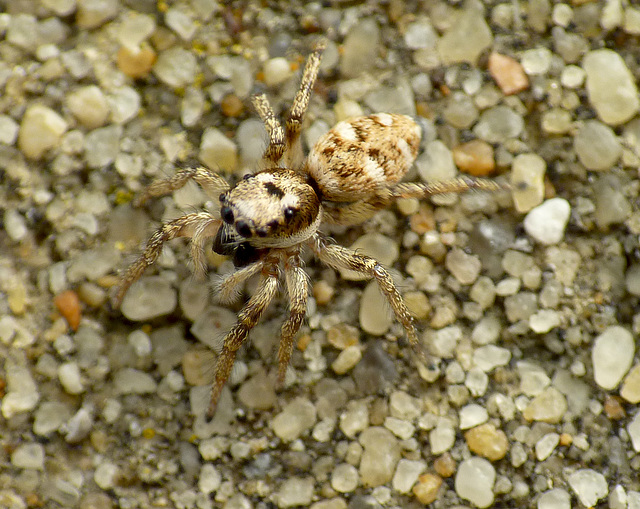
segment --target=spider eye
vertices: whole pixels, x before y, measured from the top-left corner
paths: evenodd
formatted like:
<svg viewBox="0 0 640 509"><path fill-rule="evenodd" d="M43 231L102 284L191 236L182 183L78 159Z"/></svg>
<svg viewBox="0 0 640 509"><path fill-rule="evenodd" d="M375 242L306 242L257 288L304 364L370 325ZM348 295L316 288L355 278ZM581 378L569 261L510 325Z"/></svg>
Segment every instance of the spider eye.
<svg viewBox="0 0 640 509"><path fill-rule="evenodd" d="M222 202L224 201L226 197L226 193L221 193L219 196L219 201Z"/></svg>
<svg viewBox="0 0 640 509"><path fill-rule="evenodd" d="M293 207L287 207L284 209L284 213L285 219L289 220L293 217L297 210Z"/></svg>
<svg viewBox="0 0 640 509"><path fill-rule="evenodd" d="M248 223L244 221L241 220L236 223L236 229L239 234L244 237L247 238L251 237L252 234L251 229Z"/></svg>
<svg viewBox="0 0 640 509"><path fill-rule="evenodd" d="M228 224L232 224L234 220L234 216L233 212L230 207L226 206L225 206L221 208L221 216L224 222Z"/></svg>

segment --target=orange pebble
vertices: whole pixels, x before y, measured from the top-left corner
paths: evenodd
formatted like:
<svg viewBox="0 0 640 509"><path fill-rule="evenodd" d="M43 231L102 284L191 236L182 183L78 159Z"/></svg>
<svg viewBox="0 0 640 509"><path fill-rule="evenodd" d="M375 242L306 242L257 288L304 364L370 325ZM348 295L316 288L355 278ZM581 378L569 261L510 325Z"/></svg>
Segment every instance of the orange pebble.
<svg viewBox="0 0 640 509"><path fill-rule="evenodd" d="M479 140L473 140L457 146L452 151L454 161L461 171L477 177L487 176L495 169L494 152L493 147L485 141Z"/></svg>
<svg viewBox="0 0 640 509"><path fill-rule="evenodd" d="M117 64L119 69L126 75L135 79L146 77L151 70L156 60L156 54L153 49L148 46L143 47L137 52L133 52L124 46L119 49L117 56Z"/></svg>
<svg viewBox="0 0 640 509"><path fill-rule="evenodd" d="M67 290L58 295L54 299L54 303L59 312L65 319L73 331L77 331L81 317L81 309L79 297L75 291L71 290Z"/></svg>
<svg viewBox="0 0 640 509"><path fill-rule="evenodd" d="M492 53L489 58L488 63L488 68L491 75L505 95L513 95L525 90L529 87L529 80L521 64L516 60L510 57L497 53Z"/></svg>

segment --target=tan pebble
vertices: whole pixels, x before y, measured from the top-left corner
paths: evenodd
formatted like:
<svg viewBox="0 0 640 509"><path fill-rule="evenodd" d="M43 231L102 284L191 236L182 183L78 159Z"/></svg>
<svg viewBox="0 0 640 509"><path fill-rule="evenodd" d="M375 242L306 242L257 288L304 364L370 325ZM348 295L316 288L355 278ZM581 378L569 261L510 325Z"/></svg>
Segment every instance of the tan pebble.
<svg viewBox="0 0 640 509"><path fill-rule="evenodd" d="M73 331L77 331L81 318L81 310L79 297L75 291L71 290L67 290L58 295L54 299L54 303L59 312L65 319Z"/></svg>
<svg viewBox="0 0 640 509"><path fill-rule="evenodd" d="M435 218L433 214L433 211L429 205L425 203L421 204L417 213L410 216L409 222L411 230L417 234L421 235L429 231L435 230L436 225Z"/></svg>
<svg viewBox="0 0 640 509"><path fill-rule="evenodd" d="M497 461L501 459L506 455L509 445L506 435L502 430L496 429L494 425L486 423L469 430L465 434L465 439L471 451L492 461Z"/></svg>
<svg viewBox="0 0 640 509"><path fill-rule="evenodd" d="M157 55L153 49L145 43L141 48L135 52L124 46L120 48L117 54L117 65L120 71L132 78L137 79L146 77L150 72L156 60Z"/></svg>
<svg viewBox="0 0 640 509"><path fill-rule="evenodd" d="M405 303L410 312L413 317L419 320L423 320L429 315L431 308L428 298L423 292L417 291L407 292L404 296Z"/></svg>
<svg viewBox="0 0 640 509"><path fill-rule="evenodd" d="M7 294L7 301L10 309L13 314L18 315L22 315L26 310L27 299L26 296L26 290L24 286L20 283L16 283L8 289Z"/></svg>
<svg viewBox="0 0 640 509"><path fill-rule="evenodd" d="M629 372L623 382L620 392L621 397L630 403L635 404L640 402L640 364L633 367Z"/></svg>
<svg viewBox="0 0 640 509"><path fill-rule="evenodd" d="M417 499L423 504L429 504L435 501L437 497L439 489L442 484L442 478L434 474L427 473L420 476L417 483L412 490Z"/></svg>
<svg viewBox="0 0 640 509"><path fill-rule="evenodd" d="M215 355L208 349L199 348L199 349L188 350L182 357L182 366L183 374L187 383L193 386L200 386L212 383L212 368L215 364Z"/></svg>
<svg viewBox="0 0 640 509"><path fill-rule="evenodd" d="M455 473L456 469L456 462L453 458L450 453L446 452L439 456L434 462L434 468L439 475L445 478L451 477Z"/></svg>
<svg viewBox="0 0 640 509"><path fill-rule="evenodd" d="M480 140L473 140L459 145L452 150L454 161L460 170L474 176L480 177L489 175L495 168L494 154L493 147L487 142Z"/></svg>
<svg viewBox="0 0 640 509"><path fill-rule="evenodd" d="M616 396L611 396L607 395L605 399L604 404L604 409L605 413L609 419L614 420L618 420L622 419L626 417L626 412L622 404L621 398Z"/></svg>
<svg viewBox="0 0 640 509"><path fill-rule="evenodd" d="M336 374L341 375L352 369L362 358L362 352L358 346L349 346L340 353L331 366L333 370Z"/></svg>
<svg viewBox="0 0 640 509"><path fill-rule="evenodd" d="M561 433L560 436L559 445L561 446L568 447L572 444L573 440L573 437L568 433Z"/></svg>
<svg viewBox="0 0 640 509"><path fill-rule="evenodd" d="M299 351L300 351L304 352L310 343L312 339L311 335L307 334L302 334L299 338L296 345Z"/></svg>
<svg viewBox="0 0 640 509"><path fill-rule="evenodd" d="M244 109L244 105L240 98L234 94L227 94L222 100L220 106L222 113L227 117L233 117L231 118L239 117L243 113Z"/></svg>
<svg viewBox="0 0 640 509"><path fill-rule="evenodd" d="M493 53L489 56L488 65L488 69L491 75L499 87L505 95L510 95L518 93L529 88L529 80L521 64L516 60L508 56L497 53Z"/></svg>
<svg viewBox="0 0 640 509"><path fill-rule="evenodd" d="M106 292L102 288L95 284L86 282L80 285L78 289L78 293L79 297L82 301L90 306L95 307L100 307L105 303L107 296Z"/></svg>
<svg viewBox="0 0 640 509"><path fill-rule="evenodd" d="M329 329L327 333L327 341L338 350L344 350L349 347L359 345L359 329L353 326L346 324L337 324Z"/></svg>
<svg viewBox="0 0 640 509"><path fill-rule="evenodd" d="M317 304L321 305L325 305L329 303L334 295L335 291L334 287L324 280L320 280L313 285L313 295L316 300Z"/></svg>

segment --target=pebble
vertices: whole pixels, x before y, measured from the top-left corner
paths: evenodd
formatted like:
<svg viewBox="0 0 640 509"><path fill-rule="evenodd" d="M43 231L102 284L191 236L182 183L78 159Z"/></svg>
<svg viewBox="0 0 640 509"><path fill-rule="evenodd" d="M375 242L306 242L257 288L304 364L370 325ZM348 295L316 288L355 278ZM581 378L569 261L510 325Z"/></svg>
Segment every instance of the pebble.
<svg viewBox="0 0 640 509"><path fill-rule="evenodd" d="M71 412L67 406L63 403L55 401L45 401L39 405L35 414L35 418L33 426L33 430L36 435L42 436L46 436L58 430L71 416Z"/></svg>
<svg viewBox="0 0 640 509"><path fill-rule="evenodd" d="M7 391L2 399L1 406L2 415L5 419L9 419L17 414L33 410L36 406L40 397L34 380L28 368L10 357L5 362L4 366Z"/></svg>
<svg viewBox="0 0 640 509"><path fill-rule="evenodd" d="M353 438L367 427L369 423L369 411L367 401L363 400L353 400L348 403L346 411L340 415L340 422L339 426L341 431L349 438Z"/></svg>
<svg viewBox="0 0 640 509"><path fill-rule="evenodd" d="M565 230L569 220L571 212L571 207L568 201L563 198L552 198L545 201L528 212L523 222L525 230L528 234L541 244L548 245L557 244L563 239Z"/></svg>
<svg viewBox="0 0 640 509"><path fill-rule="evenodd" d="M116 16L120 7L118 0L83 0L78 2L76 14L76 22L79 27L85 29L92 29L98 27Z"/></svg>
<svg viewBox="0 0 640 509"><path fill-rule="evenodd" d="M62 386L67 393L74 395L81 394L85 390L80 372L79 366L74 361L61 364L58 368L58 377Z"/></svg>
<svg viewBox="0 0 640 509"><path fill-rule="evenodd" d="M454 356L456 347L458 343L462 338L463 334L459 326L455 325L448 326L436 331L427 330L424 335L429 346L429 350L436 356L442 358L451 358Z"/></svg>
<svg viewBox="0 0 640 509"><path fill-rule="evenodd" d="M39 159L43 157L47 151L58 146L63 135L66 131L68 126L67 122L55 111L43 105L38 104L34 104L27 109L24 114L20 126L18 137L18 146L24 155L31 159Z"/></svg>
<svg viewBox="0 0 640 509"><path fill-rule="evenodd" d="M122 314L128 319L134 321L147 321L170 313L176 308L177 300L176 291L166 279L158 276L152 276L148 277L144 277L134 284L131 287L124 297L121 307Z"/></svg>
<svg viewBox="0 0 640 509"><path fill-rule="evenodd" d="M569 494L565 489L559 488L555 488L541 494L537 503L537 509L571 509L571 498Z"/></svg>
<svg viewBox="0 0 640 509"><path fill-rule="evenodd" d="M492 77L505 95L511 95L516 94L525 90L529 87L529 80L522 65L516 60L508 56L494 52L489 56L488 63L488 69Z"/></svg>
<svg viewBox="0 0 640 509"><path fill-rule="evenodd" d="M238 399L244 405L250 408L261 410L267 410L273 407L276 402L276 395L273 384L264 371L260 371L244 382L238 391Z"/></svg>
<svg viewBox="0 0 640 509"><path fill-rule="evenodd" d="M486 423L475 427L466 432L464 436L470 451L476 454L486 458L492 461L497 461L505 457L509 449L509 443L506 434L501 430L496 428L493 424Z"/></svg>
<svg viewBox="0 0 640 509"><path fill-rule="evenodd" d="M479 114L477 109L472 99L468 95L458 92L450 95L442 114L446 122L459 129L469 129L476 121ZM483 161L487 164L486 156L487 152L486 147L477 151L478 146L474 146L474 151L472 152L478 160Z"/></svg>
<svg viewBox="0 0 640 509"><path fill-rule="evenodd" d="M536 154L529 153L527 154L520 154L515 157L512 164L511 181L514 204L517 211L521 213L527 212L542 203L544 196L544 178L546 171L546 163L544 159Z"/></svg>
<svg viewBox="0 0 640 509"><path fill-rule="evenodd" d="M594 507L602 499L608 495L608 487L606 479L602 474L591 469L581 469L570 474L566 480L582 504L586 507Z"/></svg>
<svg viewBox="0 0 640 509"><path fill-rule="evenodd" d="M475 349L473 353L473 363L484 372L488 373L494 370L496 367L508 365L511 359L511 351L505 348L490 344Z"/></svg>
<svg viewBox="0 0 640 509"><path fill-rule="evenodd" d="M111 119L114 123L121 124L125 124L136 117L140 111L141 99L140 95L134 88L127 86L122 86L112 89L107 97L111 114Z"/></svg>
<svg viewBox="0 0 640 509"><path fill-rule="evenodd" d="M11 463L13 467L25 469L43 470L44 468L45 451L42 445L38 443L25 443L18 446L11 454Z"/></svg>
<svg viewBox="0 0 640 509"><path fill-rule="evenodd" d="M201 139L200 148L198 158L208 167L215 170L222 170L228 172L234 172L238 167L238 149L235 143L224 135L221 131L212 127L205 129Z"/></svg>
<svg viewBox="0 0 640 509"><path fill-rule="evenodd" d="M469 429L485 422L488 420L488 414L486 409L482 406L478 404L472 403L461 408L459 412L460 429Z"/></svg>
<svg viewBox="0 0 640 509"><path fill-rule="evenodd" d="M461 249L455 248L448 252L445 261L445 266L461 285L470 285L474 283L478 277L482 268L482 264L478 256L466 253Z"/></svg>
<svg viewBox="0 0 640 509"><path fill-rule="evenodd" d="M496 478L496 473L494 468L489 461L483 458L476 457L472 457L463 461L459 466L455 479L455 490L458 496L480 508L485 508L491 506L494 500L493 488Z"/></svg>
<svg viewBox="0 0 640 509"><path fill-rule="evenodd" d="M141 48L132 49L126 46L121 47L118 51L116 56L118 69L127 76L134 79L139 79L146 78L152 70L157 58L156 52L145 43Z"/></svg>
<svg viewBox="0 0 640 509"><path fill-rule="evenodd" d="M543 461L549 457L553 452L560 442L560 435L556 433L547 433L535 443L535 449L536 457L539 461Z"/></svg>
<svg viewBox="0 0 640 509"><path fill-rule="evenodd" d="M60 430L65 432L65 439L67 443L76 444L85 439L89 434L93 428L94 420L92 408L88 407L81 407L67 422Z"/></svg>
<svg viewBox="0 0 640 509"><path fill-rule="evenodd" d="M281 440L290 442L299 438L302 434L311 429L316 422L316 410L314 405L305 398L299 397L287 404L284 409L271 420L270 425L274 432Z"/></svg>
<svg viewBox="0 0 640 509"><path fill-rule="evenodd" d="M465 173L478 177L483 177L492 173L495 168L494 151L492 146L483 140L473 140L457 146L453 148L452 153L454 161L458 168Z"/></svg>
<svg viewBox="0 0 640 509"><path fill-rule="evenodd" d="M361 459L359 468L360 476L362 483L365 487L374 487L383 485L391 481L401 456L401 449L400 444L390 431L381 427L373 426L364 430L357 439L364 449Z"/></svg>
<svg viewBox="0 0 640 509"><path fill-rule="evenodd" d="M19 242L25 238L29 231L24 218L17 210L9 209L4 212L4 229L12 241Z"/></svg>
<svg viewBox="0 0 640 509"><path fill-rule="evenodd" d="M493 35L485 20L483 7L479 4L473 2L468 4L455 23L452 23L439 40L437 44L437 49L442 63L446 65L464 62L475 64L480 56L493 43Z"/></svg>
<svg viewBox="0 0 640 509"><path fill-rule="evenodd" d="M536 312L529 317L529 326L533 332L540 334L544 334L561 325L561 317L559 313L554 310L544 309Z"/></svg>
<svg viewBox="0 0 640 509"><path fill-rule="evenodd" d="M543 113L541 124L544 131L547 133L556 135L569 133L572 130L573 122L570 111L559 108L553 108Z"/></svg>
<svg viewBox="0 0 640 509"><path fill-rule="evenodd" d="M327 341L335 348L339 350L344 350L349 347L359 345L359 329L348 324L340 323L330 328L327 332Z"/></svg>
<svg viewBox="0 0 640 509"><path fill-rule="evenodd" d="M634 449L636 453L640 452L640 412L638 412L627 426L627 431L631 440Z"/></svg>
<svg viewBox="0 0 640 509"><path fill-rule="evenodd" d="M415 428L413 424L407 421L393 417L386 417L384 421L384 426L397 436L399 438L403 440L407 440L413 436L415 432Z"/></svg>
<svg viewBox="0 0 640 509"><path fill-rule="evenodd" d="M444 453L453 447L456 433L453 427L448 422L440 422L429 434L429 444L431 448L431 453L434 455L439 455Z"/></svg>
<svg viewBox="0 0 640 509"><path fill-rule="evenodd" d="M529 421L539 421L554 424L561 422L567 410L567 402L565 396L553 387L549 387L533 399L523 411L524 418Z"/></svg>
<svg viewBox="0 0 640 509"><path fill-rule="evenodd" d="M286 58L282 57L277 57L266 61L263 66L264 81L267 86L271 87L275 87L288 80L292 74L291 66Z"/></svg>
<svg viewBox="0 0 640 509"><path fill-rule="evenodd" d="M620 125L633 118L640 108L640 101L634 77L619 54L611 49L600 49L588 52L585 56L582 63L582 67L586 73L586 88L590 102L602 121L610 125Z"/></svg>
<svg viewBox="0 0 640 509"><path fill-rule="evenodd" d="M65 319L73 331L77 331L81 320L81 307L78 295L74 290L67 290L57 295L54 299L54 304L60 313Z"/></svg>
<svg viewBox="0 0 640 509"><path fill-rule="evenodd" d="M599 171L610 170L617 162L622 154L622 146L617 136L611 128L596 120L590 120L585 122L575 135L574 140L574 149L581 163L589 170Z"/></svg>
<svg viewBox="0 0 640 509"><path fill-rule="evenodd" d="M114 373L113 378L116 390L118 394L148 394L156 392L157 388L157 385L154 379L148 374L135 368L122 368Z"/></svg>
<svg viewBox="0 0 640 509"><path fill-rule="evenodd" d="M635 404L640 402L640 365L635 365L629 372L623 382L620 392L620 396L630 403Z"/></svg>
<svg viewBox="0 0 640 509"><path fill-rule="evenodd" d="M5 115L0 115L0 143L7 145L13 145L18 137L19 128L19 124L9 116Z"/></svg>
<svg viewBox="0 0 640 509"><path fill-rule="evenodd" d="M209 495L214 492L217 491L221 484L222 480L222 476L218 469L212 463L204 463L201 468L198 479L198 485L200 492Z"/></svg>
<svg viewBox="0 0 640 509"><path fill-rule="evenodd" d="M178 88L185 87L194 83L199 67L195 55L191 52L179 47L173 47L160 53L153 67L154 74L165 84L173 88Z"/></svg>
<svg viewBox="0 0 640 509"><path fill-rule="evenodd" d="M344 40L342 47L340 62L340 71L342 75L348 78L354 78L365 72L372 70L378 57L378 50L380 42L380 29L377 23L371 18L365 18L350 29Z"/></svg>
<svg viewBox="0 0 640 509"><path fill-rule="evenodd" d="M527 50L522 53L521 62L523 68L527 75L544 75L548 73L552 60L552 52L548 49L544 47L540 47Z"/></svg>
<svg viewBox="0 0 640 509"><path fill-rule="evenodd" d="M436 500L440 487L442 484L442 478L434 474L427 473L422 475L418 479L418 483L413 488L413 493L420 502L426 505L430 504Z"/></svg>
<svg viewBox="0 0 640 509"><path fill-rule="evenodd" d="M357 488L359 478L357 469L353 466L347 463L343 463L336 466L331 475L331 487L338 492L343 493L349 493L353 491Z"/></svg>
<svg viewBox="0 0 640 509"><path fill-rule="evenodd" d="M635 352L635 342L631 333L621 326L610 326L595 339L592 351L592 360L594 368L594 378L596 383L601 387L608 390L615 389L629 370L631 366Z"/></svg>
<svg viewBox="0 0 640 509"><path fill-rule="evenodd" d="M379 233L366 233L358 238L350 247L350 249L357 252L362 255L372 257L386 267L392 266L399 256L399 247L392 239ZM369 280L368 276L352 271L341 269L340 272L342 278L350 281Z"/></svg>
<svg viewBox="0 0 640 509"><path fill-rule="evenodd" d="M88 129L94 129L103 125L107 120L109 113L109 109L107 101L102 91L96 85L89 85L78 89L68 94L66 100L66 104L71 112L82 125Z"/></svg>
<svg viewBox="0 0 640 509"><path fill-rule="evenodd" d="M102 461L95 470L93 478L96 484L103 490L109 490L115 487L117 483L119 475L119 467L110 461Z"/></svg>
<svg viewBox="0 0 640 509"><path fill-rule="evenodd" d="M104 127L95 129L86 135L84 143L85 158L89 167L97 169L110 165L114 162L120 151L120 140L124 131L120 125L111 125Z"/></svg>
<svg viewBox="0 0 640 509"><path fill-rule="evenodd" d="M334 372L339 375L343 375L352 369L362 358L362 353L360 347L354 345L348 347L342 351L331 365Z"/></svg>
<svg viewBox="0 0 640 509"><path fill-rule="evenodd" d="M400 493L409 493L418 480L421 474L426 470L427 466L425 462L421 460L410 460L402 458L398 463L392 482L392 486L394 490Z"/></svg>
<svg viewBox="0 0 640 509"><path fill-rule="evenodd" d="M386 297L382 294L376 281L371 281L365 288L360 301L359 320L360 325L366 333L378 336L386 333L391 326L394 320L394 316L391 310Z"/></svg>
<svg viewBox="0 0 640 509"><path fill-rule="evenodd" d="M399 419L410 420L417 419L421 413L421 407L420 400L410 395L403 391L395 391L390 395L389 402L389 411L392 416Z"/></svg>
<svg viewBox="0 0 640 509"><path fill-rule="evenodd" d="M449 180L456 176L457 172L451 151L441 140L436 140L428 143L423 154L419 155L415 163L419 174L422 180L427 183Z"/></svg>
<svg viewBox="0 0 640 509"><path fill-rule="evenodd" d="M194 18L192 13L185 8L181 8L181 6L173 7L167 10L165 14L165 21L168 27L170 27L173 31L179 35L182 40L187 41L192 39L198 27L198 24Z"/></svg>
<svg viewBox="0 0 640 509"><path fill-rule="evenodd" d="M292 477L285 480L281 485L275 494L277 501L277 506L281 508L296 507L301 506L308 507L311 503L313 497L314 487L314 479L310 477Z"/></svg>
<svg viewBox="0 0 640 509"><path fill-rule="evenodd" d="M504 143L506 140L519 137L524 128L524 121L521 115L520 115L507 106L503 105L497 105L483 112L473 129L475 136L489 143Z"/></svg>

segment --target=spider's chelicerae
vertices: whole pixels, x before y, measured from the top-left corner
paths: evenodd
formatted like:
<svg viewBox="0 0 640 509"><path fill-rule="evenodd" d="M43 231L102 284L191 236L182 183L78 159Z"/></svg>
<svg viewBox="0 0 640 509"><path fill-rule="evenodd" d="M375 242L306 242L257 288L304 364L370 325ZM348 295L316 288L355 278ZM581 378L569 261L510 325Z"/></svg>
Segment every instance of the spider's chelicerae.
<svg viewBox="0 0 640 509"><path fill-rule="evenodd" d="M203 167L180 170L171 178L153 183L137 201L138 205L153 197L164 195L182 187L192 179L220 203L219 215L206 212L191 213L165 223L150 238L142 255L128 268L114 297L115 307L119 306L127 290L158 257L165 242L177 237L191 238L191 253L197 274L205 271L205 243L212 238L214 252L232 257L237 270L222 280L216 290L219 301L230 302L236 298L238 286L252 276L259 274L260 281L254 294L241 309L236 323L225 337L216 365L208 415L213 416L223 387L230 375L237 352L276 294L279 280L283 276L289 299L289 314L282 326L278 357L278 383L283 382L292 352L294 338L305 316L309 282L301 262L300 252L308 246L320 261L335 269L349 269L375 279L405 330L411 345L421 352L412 317L388 271L376 260L335 244L319 232L321 224L352 225L363 221L399 198L423 198L436 194L478 189L493 191L502 188L498 183L479 179L463 178L437 183L398 183L417 156L421 135L420 128L409 116L381 113L340 122L318 141L305 159L300 140L302 122L318 72L323 46L318 44L307 60L299 88L283 129L265 95L254 96L253 103L268 131L269 143L263 157L264 168L248 176L231 188L222 177Z"/></svg>

